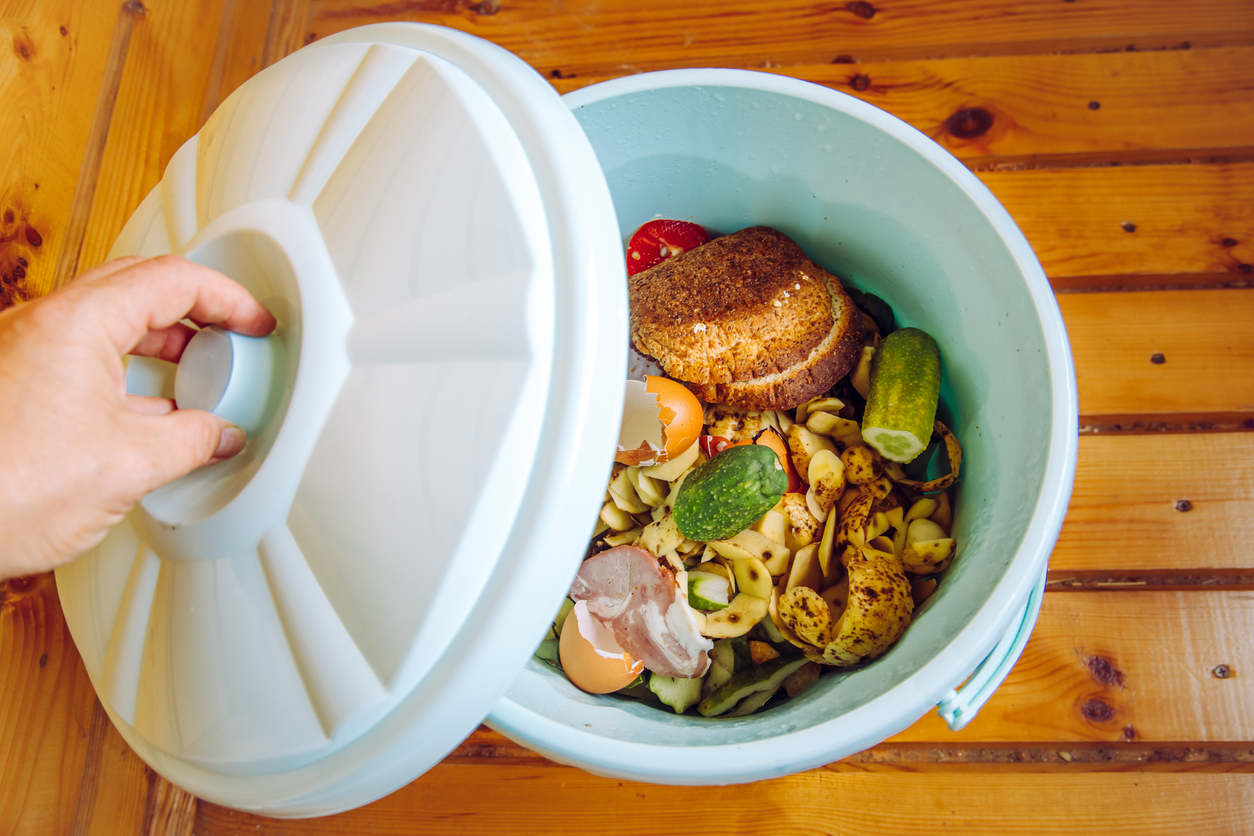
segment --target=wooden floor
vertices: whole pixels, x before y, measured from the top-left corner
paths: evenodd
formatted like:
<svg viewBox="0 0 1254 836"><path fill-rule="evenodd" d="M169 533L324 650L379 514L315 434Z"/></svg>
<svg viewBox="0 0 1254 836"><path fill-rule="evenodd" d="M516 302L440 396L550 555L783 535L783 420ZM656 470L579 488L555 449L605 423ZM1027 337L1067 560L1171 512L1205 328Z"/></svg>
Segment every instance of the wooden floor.
<svg viewBox="0 0 1254 836"><path fill-rule="evenodd" d="M1254 829L1254 428L1254 0L874 0L870 2L559 0L0 0L0 146L0 306L46 292L104 258L113 239L174 152L237 85L304 43L353 26L394 19L442 23L491 39L518 54L564 92L607 78L669 67L718 66L762 69L820 83L886 108L935 139L976 171L1024 230L1055 286L1073 346L1080 394L1080 457L1073 501L1054 555L1040 621L1020 663L972 725L953 734L933 715L872 750L804 774L742 787L682 789L607 780L552 764L481 728L440 766L383 800L344 815L290 823L241 814L195 799L160 779L129 751L100 708L66 628L51 575L0 586L0 834L734 833L968 833L1239 834Z"/></svg>

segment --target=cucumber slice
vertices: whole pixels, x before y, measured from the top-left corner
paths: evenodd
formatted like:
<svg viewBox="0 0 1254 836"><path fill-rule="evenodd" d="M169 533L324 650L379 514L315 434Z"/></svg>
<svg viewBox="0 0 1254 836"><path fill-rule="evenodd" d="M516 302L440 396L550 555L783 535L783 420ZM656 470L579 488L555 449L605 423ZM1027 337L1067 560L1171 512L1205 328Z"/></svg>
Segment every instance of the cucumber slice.
<svg viewBox="0 0 1254 836"><path fill-rule="evenodd" d="M649 678L648 687L663 703L669 706L678 714L683 714L687 709L701 700L703 677L689 678L675 678L652 673Z"/></svg>
<svg viewBox="0 0 1254 836"><path fill-rule="evenodd" d="M698 712L707 717L719 716L733 708L738 702L751 694L761 691L773 691L778 688L785 678L806 663L805 657L788 657L782 656L733 675L730 680L698 705Z"/></svg>
<svg viewBox="0 0 1254 836"><path fill-rule="evenodd" d="M727 578L710 573L693 571L688 574L688 604L695 609L708 612L723 609L729 605L730 589L730 583Z"/></svg>
<svg viewBox="0 0 1254 836"><path fill-rule="evenodd" d="M936 343L928 334L917 328L905 328L888 335L875 353L870 373L870 387L862 423L863 440L890 461L905 463L912 461L927 447L932 435L938 401L941 375L940 355Z"/></svg>

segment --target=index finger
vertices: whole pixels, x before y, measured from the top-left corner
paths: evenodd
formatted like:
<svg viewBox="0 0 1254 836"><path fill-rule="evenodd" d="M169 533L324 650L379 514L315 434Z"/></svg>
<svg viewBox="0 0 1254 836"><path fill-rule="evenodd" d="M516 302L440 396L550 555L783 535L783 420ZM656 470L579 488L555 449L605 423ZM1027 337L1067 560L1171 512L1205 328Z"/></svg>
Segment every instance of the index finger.
<svg viewBox="0 0 1254 836"><path fill-rule="evenodd" d="M241 285L221 273L178 256L162 256L130 265L82 288L97 308L97 320L120 354L128 352L150 332L165 329L186 318L205 324L213 324L249 336L264 336L275 328L275 317Z"/></svg>

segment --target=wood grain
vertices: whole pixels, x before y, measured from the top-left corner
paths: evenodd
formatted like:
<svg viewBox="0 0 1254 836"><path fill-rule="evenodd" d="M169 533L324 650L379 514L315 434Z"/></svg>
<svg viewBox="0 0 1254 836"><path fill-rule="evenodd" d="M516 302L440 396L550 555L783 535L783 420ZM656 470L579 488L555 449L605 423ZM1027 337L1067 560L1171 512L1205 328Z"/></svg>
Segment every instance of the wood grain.
<svg viewBox="0 0 1254 836"><path fill-rule="evenodd" d="M973 167L1013 164L1076 164L1116 160L1124 162L1254 154L1254 76L1245 69L1254 58L1254 47L1235 48L1076 55L1034 55L918 61L883 64L825 65L801 69L804 78L862 98L909 122ZM990 119L965 126L961 113L982 109Z"/></svg>
<svg viewBox="0 0 1254 836"><path fill-rule="evenodd" d="M176 0L150 0L141 24L136 26L118 95L79 265L81 270L102 262L129 215L160 178L166 164L178 147L199 130L205 96L209 89L221 20L222 0L189 3Z"/></svg>
<svg viewBox="0 0 1254 836"><path fill-rule="evenodd" d="M70 0L11 0L0 5L0 90L0 136L5 137L0 149L0 288L0 309L17 300L39 296L51 287L90 130L97 92L110 48L110 37L118 14L117 4Z"/></svg>
<svg viewBox="0 0 1254 836"><path fill-rule="evenodd" d="M1170 284L1195 273L1213 280L1254 280L1254 204L1248 197L1254 187L1254 164L1212 164L1208 165L1158 165L979 172L980 177L1021 227L1055 287Z"/></svg>
<svg viewBox="0 0 1254 836"><path fill-rule="evenodd" d="M246 80L262 68L270 15L270 11L265 4L244 2L240 0L223 0L218 27L218 35L206 90L203 101L200 122L202 126L227 96Z"/></svg>
<svg viewBox="0 0 1254 836"><path fill-rule="evenodd" d="M1185 160L1202 157L1248 157L1254 153L1254 80L1245 68L1254 57L1252 47L1156 51L1152 52L994 56L890 62L818 64L763 69L836 89L882 108L922 131L972 167L1083 164L1107 161ZM552 85L562 93L624 74L551 78ZM965 127L962 115L977 109L982 120Z"/></svg>
<svg viewBox="0 0 1254 836"><path fill-rule="evenodd" d="M1215 569L1254 570L1254 433L1201 433L1170 435L1081 435L1076 478L1068 513L1050 561L1051 572L1058 575L1068 572L1142 573L1155 570L1172 570L1199 575Z"/></svg>
<svg viewBox="0 0 1254 836"><path fill-rule="evenodd" d="M103 72L77 183L69 212L52 283L53 288L64 285L77 275L82 248L118 93L136 19L142 17L146 10L139 0L130 0L121 4L111 40L110 50Z"/></svg>
<svg viewBox="0 0 1254 836"><path fill-rule="evenodd" d="M1058 300L1067 327L1077 375L1081 421L1138 414L1181 418L1209 414L1254 416L1254 293L1254 289L1228 290L1192 290L1122 293L1080 293L1059 295Z"/></svg>
<svg viewBox="0 0 1254 836"><path fill-rule="evenodd" d="M148 771L115 732L100 707L64 621L51 574L5 583L0 610L0 833L99 834L137 832L144 819Z"/></svg>
<svg viewBox="0 0 1254 836"><path fill-rule="evenodd" d="M270 5L270 15L266 30L266 38L262 63L263 68L269 66L297 49L311 39L309 35L310 0L274 0Z"/></svg>
<svg viewBox="0 0 1254 836"><path fill-rule="evenodd" d="M152 773L150 785L148 805L143 830L143 836L190 836L194 832L196 811L198 806L198 798Z"/></svg>
<svg viewBox="0 0 1254 836"><path fill-rule="evenodd" d="M1190 3L1187 9L1166 0L1138 3L1123 0L1092 0L1073 4L1050 0L975 0L954 5L921 0L810 3L793 0L640 4L631 0L611 0L553 3L542 0L504 0L313 0L310 28L317 37L380 20L414 20L451 26L488 38L514 52L546 76L611 75L682 66L756 67L827 63L846 55L863 61L1050 52L1083 52L1107 49L1156 49L1188 43L1195 47L1251 44L1254 40L1254 7L1246 0L1211 0Z"/></svg>
<svg viewBox="0 0 1254 836"><path fill-rule="evenodd" d="M1008 833L1073 834L1079 825L1098 833L1143 836L1147 831L1146 807L1153 807L1153 826L1165 833L1181 828L1197 834L1239 833L1254 813L1247 775L1132 774L986 774L975 780L965 774L923 774L816 770L791 777L744 786L693 788L657 786L598 778L575 769L545 764L442 764L418 780L373 805L334 817L296 822L274 821L202 803L196 826L201 833L316 834L460 834L534 833L608 836L700 832L771 834L835 834L848 836L961 832L1002 836Z"/></svg>
<svg viewBox="0 0 1254 836"><path fill-rule="evenodd" d="M951 732L933 712L890 740L897 742L1067 742L1100 741L1148 743L1190 741L1246 742L1254 739L1254 718L1247 709L1254 697L1254 648L1247 639L1254 627L1254 592L1157 592L1046 593L1037 626L1016 667L972 723L959 732ZM1226 679L1213 674L1219 665L1228 666Z"/></svg>
<svg viewBox="0 0 1254 836"><path fill-rule="evenodd" d="M1185 5L1165 0L1012 0L799 3L498 0L151 0L134 23L79 255L80 267L98 262L177 148L239 83L314 36L385 18L441 22L502 42L563 89L641 70L706 65L765 68L824 83L889 108L945 145L978 172L1024 230L1057 289L1247 282L1254 249L1253 112L1254 1L1210 0ZM930 714L889 742L822 770L744 787L690 789L610 781L550 763L483 729L430 773L374 805L339 816L293 823L240 814L197 800L157 778L125 745L98 704L68 634L49 576L8 584L0 608L0 833L619 833L714 829L730 833L1073 832L1080 826L1112 833L1248 833L1254 820L1247 770L1254 768L1250 718L1254 592L1239 590L1050 592L1025 656L977 720L956 736ZM1253 572L1254 433L1084 436L1073 504L1051 564L1055 573L1159 578L1174 572L1212 580ZM121 0L0 0L0 29L14 44L0 51L0 123L11 137L0 229L0 279L26 258L29 295L51 287ZM1227 421L1235 427L1254 416L1254 290L1063 294L1059 299L1074 347L1085 421ZM986 132L962 141L946 126L960 109L983 108L993 117ZM1198 164L1079 167L1079 163L1203 160ZM41 235L42 250L25 239L26 228Z"/></svg>

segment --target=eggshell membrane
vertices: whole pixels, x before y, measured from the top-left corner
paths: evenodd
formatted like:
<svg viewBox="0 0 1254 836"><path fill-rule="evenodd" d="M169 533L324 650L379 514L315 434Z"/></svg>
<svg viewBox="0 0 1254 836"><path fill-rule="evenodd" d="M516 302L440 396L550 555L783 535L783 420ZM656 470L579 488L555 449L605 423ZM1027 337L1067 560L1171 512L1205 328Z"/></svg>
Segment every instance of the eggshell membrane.
<svg viewBox="0 0 1254 836"><path fill-rule="evenodd" d="M704 414L701 402L684 386L667 378L649 375L645 379L643 393L639 392L639 381L629 380L622 427L615 460L623 464L646 466L668 461L684 453L700 436L703 426ZM654 431L653 421L657 421L658 432Z"/></svg>
<svg viewBox="0 0 1254 836"><path fill-rule="evenodd" d="M573 684L588 693L603 694L619 690L631 683L644 669L643 661L636 661L618 645L611 632L589 612L585 601L578 601L564 623L559 643L559 656L564 672Z"/></svg>

